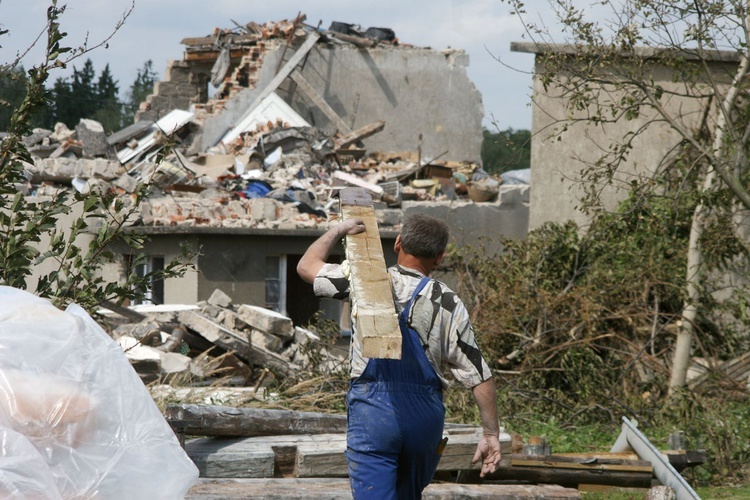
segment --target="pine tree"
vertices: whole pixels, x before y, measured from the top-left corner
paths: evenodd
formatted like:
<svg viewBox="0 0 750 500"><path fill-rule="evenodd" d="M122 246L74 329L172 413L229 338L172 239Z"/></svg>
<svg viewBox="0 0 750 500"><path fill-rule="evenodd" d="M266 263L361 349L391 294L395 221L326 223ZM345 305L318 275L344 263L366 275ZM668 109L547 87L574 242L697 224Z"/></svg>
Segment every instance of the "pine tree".
<svg viewBox="0 0 750 500"><path fill-rule="evenodd" d="M72 98L74 102L77 113L73 123L66 123L69 127L77 125L81 118L90 118L94 116L99 104L97 101L97 89L94 81L95 77L95 73L92 61L88 58L80 71L74 67L73 74L73 79L71 85Z"/></svg>
<svg viewBox="0 0 750 500"><path fill-rule="evenodd" d="M99 77L96 88L97 111L90 117L100 122L103 126L106 132L110 133L121 128L122 124L122 106L118 99L118 94L119 90L116 82L113 78L108 63Z"/></svg>
<svg viewBox="0 0 750 500"><path fill-rule="evenodd" d="M484 170L491 173L498 174L511 170L530 168L530 154L531 132L527 130L515 130L510 128L504 131L493 133L485 129L481 153Z"/></svg>
<svg viewBox="0 0 750 500"><path fill-rule="evenodd" d="M67 78L59 77L56 80L50 93L51 99L51 123L47 123L47 128L52 128L56 122L61 122L71 128L78 124L80 117L76 109L76 105L73 100L71 85Z"/></svg>

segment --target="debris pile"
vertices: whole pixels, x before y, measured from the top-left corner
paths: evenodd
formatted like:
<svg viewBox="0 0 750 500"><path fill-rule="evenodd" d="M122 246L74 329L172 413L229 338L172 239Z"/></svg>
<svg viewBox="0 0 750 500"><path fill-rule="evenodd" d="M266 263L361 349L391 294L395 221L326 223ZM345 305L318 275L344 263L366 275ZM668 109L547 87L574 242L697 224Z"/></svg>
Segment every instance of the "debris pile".
<svg viewBox="0 0 750 500"><path fill-rule="evenodd" d="M35 161L27 166L29 183L22 189L29 194L45 194L72 187L80 192L109 191L128 197L145 183L154 187L129 225L141 226L210 226L215 227L314 228L336 215L335 197L340 188L353 185L366 188L377 202L382 226L397 226L400 222L399 209L403 200L446 200L463 199L479 202L496 201L502 178L488 175L478 163L441 160L449 151L429 157L422 152L422 133L411 151L367 151L362 141L384 130L388 116L353 131L302 75L303 64L314 45L404 48L391 29L377 27L364 29L354 24L335 22L326 30L304 24L304 14L290 21L238 24L232 29L215 29L210 36L184 39L186 68L170 65L165 81L158 82L154 92L143 105L139 118L151 116L108 136L99 122L84 119L72 130L59 122L53 131L37 129L23 140ZM283 51L273 81L260 89L241 117L235 108L230 128L209 147L201 146L207 120L227 112L229 102L241 92L258 86L264 59L273 50ZM335 126L333 134L313 125L290 106L294 90L287 91L283 100L277 92L287 83L304 97ZM199 89L206 61L215 61L210 80L218 89L212 97L205 92L185 103L182 110L163 106L189 89ZM159 111L150 109L159 102Z"/></svg>
<svg viewBox="0 0 750 500"><path fill-rule="evenodd" d="M314 228L336 213L336 195L341 188L349 186L364 187L379 204L381 225L394 226L400 224L400 217L386 211L399 208L403 200L442 200L465 198L478 202L495 201L502 179L488 175L477 164L425 159L414 152L367 154L358 141L383 129L384 122L379 122L342 136L328 136L312 126L290 126L282 122L269 122L240 135L225 148L187 156L184 151L195 128L193 113L175 110L154 124L140 123L105 138L100 124L84 119L74 132L59 123L55 132L39 129L24 139L36 161L27 167L29 183L24 189L26 193L44 194L61 189L73 188L85 194L93 189L112 190L124 196L134 193L140 184L149 183L159 187L140 205L140 217L130 220L131 225L287 228ZM95 141L100 146L88 148L89 140ZM85 144L80 137L90 137Z"/></svg>
<svg viewBox="0 0 750 500"><path fill-rule="evenodd" d="M275 376L293 377L310 366L309 348L316 348L316 369L331 373L341 370L346 361L346 355L328 350L315 333L297 326L286 316L258 306L243 304L234 304L226 294L217 289L208 300L193 306L181 305L143 306L130 309L114 308L128 315L129 321L112 328L113 335L144 383L181 381L200 385L222 382L226 385L254 387L257 394L274 380Z"/></svg>

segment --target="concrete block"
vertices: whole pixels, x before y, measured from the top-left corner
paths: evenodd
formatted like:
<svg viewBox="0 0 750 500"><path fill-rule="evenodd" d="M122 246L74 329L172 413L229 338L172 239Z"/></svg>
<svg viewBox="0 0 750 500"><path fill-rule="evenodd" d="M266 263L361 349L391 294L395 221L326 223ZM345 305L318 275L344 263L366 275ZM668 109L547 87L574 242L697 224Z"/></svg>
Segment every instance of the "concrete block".
<svg viewBox="0 0 750 500"><path fill-rule="evenodd" d="M151 201L143 200L140 205L139 208L141 220L143 225L150 225L154 224L154 217L152 209L153 204Z"/></svg>
<svg viewBox="0 0 750 500"><path fill-rule="evenodd" d="M28 170L32 175L32 182L38 182L48 180L56 182L69 183L75 178L87 179L95 178L112 181L125 174L125 168L117 161L112 161L100 158L94 159L60 158L35 159L34 165L29 165Z"/></svg>
<svg viewBox="0 0 750 500"><path fill-rule="evenodd" d="M178 312L178 319L183 325L198 333L207 340L229 351L235 352L239 357L248 362L253 363L253 350L249 340L244 334L231 330L216 322L196 312L190 310Z"/></svg>
<svg viewBox="0 0 750 500"><path fill-rule="evenodd" d="M232 303L232 299L225 293L219 289L215 289L214 291L207 301L209 304L214 305L220 307L226 308L230 307Z"/></svg>
<svg viewBox="0 0 750 500"><path fill-rule="evenodd" d="M315 334L309 330L299 327L294 327L294 342L297 344L302 345L310 341L320 341L320 337Z"/></svg>
<svg viewBox="0 0 750 500"><path fill-rule="evenodd" d="M375 210L375 214L379 224L386 226L394 226L398 225L402 223L402 216L403 212L399 209L382 209L380 210Z"/></svg>
<svg viewBox="0 0 750 500"><path fill-rule="evenodd" d="M252 327L275 335L284 340L289 340L293 338L294 334L294 326L291 319L279 313L258 306L243 304L238 307L237 314L242 320Z"/></svg>
<svg viewBox="0 0 750 500"><path fill-rule="evenodd" d="M261 330L253 329L250 335L250 338L253 346L260 346L270 351L278 353L282 352L283 345L282 341L279 337Z"/></svg>
<svg viewBox="0 0 750 500"><path fill-rule="evenodd" d="M151 347L141 345L138 340L133 337L127 336L123 336L117 339L117 342L123 350L132 367L139 373L146 374L160 374L162 369L160 352Z"/></svg>
<svg viewBox="0 0 750 500"><path fill-rule="evenodd" d="M529 199L530 187L527 185L501 185L499 188L499 200L501 204L519 205L523 203L529 204Z"/></svg>
<svg viewBox="0 0 750 500"><path fill-rule="evenodd" d="M108 147L107 139L102 124L97 121L89 119L81 119L79 123L75 128L78 140L82 142L83 146L83 153L84 157L91 158L106 155Z"/></svg>
<svg viewBox="0 0 750 500"><path fill-rule="evenodd" d="M240 200L231 200L227 205L226 209L229 217L234 218L242 218L247 217L249 212L247 206Z"/></svg>
<svg viewBox="0 0 750 500"><path fill-rule="evenodd" d="M121 189L128 193L132 193L136 191L140 183L133 177L131 175L125 174L118 178L113 181L112 185Z"/></svg>
<svg viewBox="0 0 750 500"><path fill-rule="evenodd" d="M673 487L660 485L652 487L645 495L645 500L676 500L677 496L675 491Z"/></svg>
<svg viewBox="0 0 750 500"><path fill-rule="evenodd" d="M119 325L114 329L113 333L116 338L123 337L131 337L137 340L156 330L160 330L160 326L156 321L149 318L149 320L138 323L128 323Z"/></svg>
<svg viewBox="0 0 750 500"><path fill-rule="evenodd" d="M285 203L278 207L277 214L277 219L284 222L288 221L294 223L295 219L300 215L299 209L294 205L289 203Z"/></svg>
<svg viewBox="0 0 750 500"><path fill-rule="evenodd" d="M185 373L190 371L191 359L190 357L174 352L163 352L159 351L158 350L161 362L161 374L170 375L180 373Z"/></svg>
<svg viewBox="0 0 750 500"><path fill-rule="evenodd" d="M54 132L50 136L50 138L59 143L62 143L73 137L75 135L75 131L71 131L63 122L57 122L54 127Z"/></svg>
<svg viewBox="0 0 750 500"><path fill-rule="evenodd" d="M248 200L249 209L252 220L256 220L271 221L276 220L278 211L276 202L269 198L257 198Z"/></svg>

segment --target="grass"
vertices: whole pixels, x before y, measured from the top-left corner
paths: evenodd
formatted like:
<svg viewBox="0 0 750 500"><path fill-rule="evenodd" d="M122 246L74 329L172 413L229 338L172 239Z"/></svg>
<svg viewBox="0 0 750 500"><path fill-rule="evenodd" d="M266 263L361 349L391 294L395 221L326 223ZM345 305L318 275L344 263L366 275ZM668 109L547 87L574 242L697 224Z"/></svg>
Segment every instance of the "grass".
<svg viewBox="0 0 750 500"><path fill-rule="evenodd" d="M743 486L725 487L714 487L698 488L696 491L703 500L720 499L734 499L743 500L750 499L750 485L741 485Z"/></svg>
<svg viewBox="0 0 750 500"><path fill-rule="evenodd" d="M702 500L726 499L741 500L750 500L750 485L742 485L743 486L708 487L696 488L695 490ZM647 490L643 489L629 489L625 491L619 491L615 490L591 492L581 492L582 500L642 500Z"/></svg>

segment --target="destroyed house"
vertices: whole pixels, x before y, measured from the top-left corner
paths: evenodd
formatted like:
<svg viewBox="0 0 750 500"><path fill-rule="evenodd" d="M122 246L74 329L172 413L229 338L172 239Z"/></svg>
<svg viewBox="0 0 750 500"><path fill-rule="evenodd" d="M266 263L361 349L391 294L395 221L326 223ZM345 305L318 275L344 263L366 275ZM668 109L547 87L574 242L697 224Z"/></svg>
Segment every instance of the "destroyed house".
<svg viewBox="0 0 750 500"><path fill-rule="evenodd" d="M525 237L528 218L528 185L504 185L501 178L484 173L480 165L482 98L466 75L467 55L455 49L440 51L403 45L389 30L377 29L374 36L349 24L333 23L328 31L304 24L304 15L296 20L216 30L208 37L183 39L186 49L182 60L169 62L165 76L141 107L133 125L106 137L96 122L84 119L74 132L59 124L55 131L37 131L27 144L36 156L30 192L43 195L46 189L114 190L129 198L142 181L157 187L127 222L130 231L149 235L144 270L156 269L178 256L183 240L199 253L194 271L181 278L153 284L149 301L158 304L192 304L207 300L217 288L239 303L261 306L287 315L297 324L305 324L320 307L332 320L345 317L338 302L320 303L294 270L301 255L338 218L338 190L348 186L364 187L373 198L387 264L394 263L392 247L404 214L421 210L448 220L457 245L478 244L483 237L497 246L498 236ZM122 261L107 272L114 279L128 270L129 249L121 248ZM343 259L343 249L338 249L332 258Z"/></svg>
<svg viewBox="0 0 750 500"><path fill-rule="evenodd" d="M196 145L199 150L210 148L218 143L229 144L248 128L248 118L268 95L275 93L309 124L329 134L344 134L382 120L386 124L381 132L362 141L369 151L421 151L423 157L479 163L481 150L483 108L480 94L466 74L468 55L457 49L435 50L404 45L396 39L368 38L359 35L353 26L334 22L329 30L315 29L305 25L302 17L293 22L268 23L261 26L249 22L244 29L216 30L210 37L184 38L185 52L182 61L169 61L164 80L158 83L136 119L156 120L174 109L195 109L196 119L202 123L202 135ZM207 95L213 85L219 85L210 100Z"/></svg>

